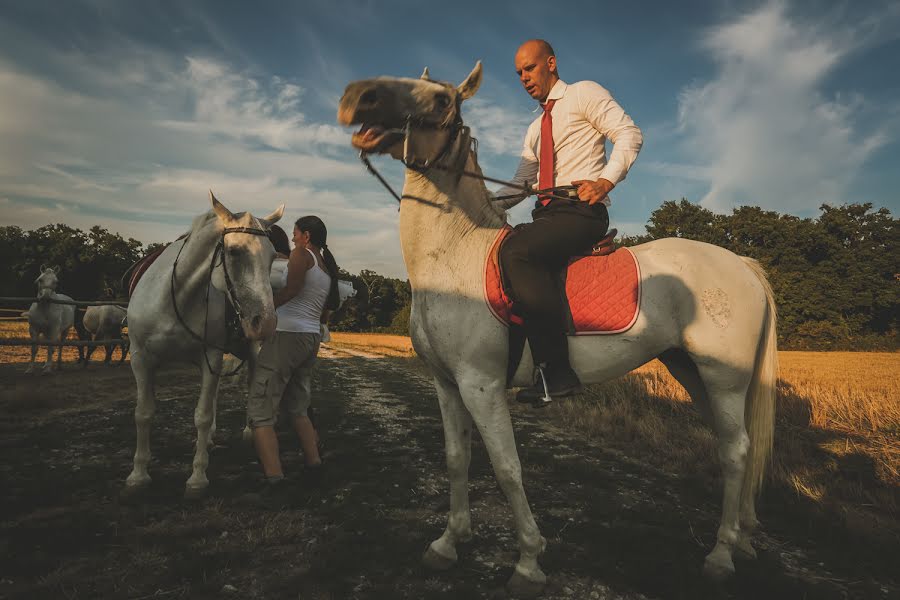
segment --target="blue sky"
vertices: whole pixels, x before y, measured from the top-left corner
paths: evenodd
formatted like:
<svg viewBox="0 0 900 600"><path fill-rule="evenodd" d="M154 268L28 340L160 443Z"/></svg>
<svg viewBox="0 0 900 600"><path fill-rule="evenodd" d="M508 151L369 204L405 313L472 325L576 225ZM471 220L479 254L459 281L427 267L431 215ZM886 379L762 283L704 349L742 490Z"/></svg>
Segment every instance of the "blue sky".
<svg viewBox="0 0 900 600"><path fill-rule="evenodd" d="M898 213L900 192L900 2L605 2L412 2L402 1L218 2L32 1L0 4L0 209L3 223L30 228L61 221L84 229L95 223L146 242L173 240L207 204L209 187L229 208L265 214L284 201L288 220L315 212L330 226L329 244L343 267L354 273L366 267L387 275L406 277L398 242L396 202L366 173L349 144L349 130L336 125L336 104L348 81L380 75L417 77L426 65L434 78L460 82L480 58L486 76L478 95L464 105L464 116L480 143L480 160L487 175L511 177L535 104L519 86L512 63L517 45L530 37L544 37L554 45L564 81L591 79L607 87L644 132L645 146L628 177L612 194L611 225L629 233L640 233L651 212L665 200L685 197L720 213L745 203L802 216L816 216L821 203L870 202ZM388 158L375 159L398 187L403 172ZM527 201L511 212L512 223L528 219Z"/></svg>

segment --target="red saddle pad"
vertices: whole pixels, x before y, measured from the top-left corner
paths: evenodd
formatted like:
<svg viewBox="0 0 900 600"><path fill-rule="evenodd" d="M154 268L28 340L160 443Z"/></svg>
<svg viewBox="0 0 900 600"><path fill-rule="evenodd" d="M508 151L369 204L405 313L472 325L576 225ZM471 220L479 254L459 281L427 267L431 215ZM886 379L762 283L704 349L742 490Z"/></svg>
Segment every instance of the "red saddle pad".
<svg viewBox="0 0 900 600"><path fill-rule="evenodd" d="M576 335L603 334L613 334L627 331L636 321L639 311L641 292L639 266L632 252L626 248L620 248L607 256L594 256L578 257L569 263L566 279L566 293ZM502 287L498 261L498 251L502 241L512 229L508 226L500 231L487 256L485 268L485 299L492 313L501 322L508 325L515 317L511 311L511 302Z"/></svg>

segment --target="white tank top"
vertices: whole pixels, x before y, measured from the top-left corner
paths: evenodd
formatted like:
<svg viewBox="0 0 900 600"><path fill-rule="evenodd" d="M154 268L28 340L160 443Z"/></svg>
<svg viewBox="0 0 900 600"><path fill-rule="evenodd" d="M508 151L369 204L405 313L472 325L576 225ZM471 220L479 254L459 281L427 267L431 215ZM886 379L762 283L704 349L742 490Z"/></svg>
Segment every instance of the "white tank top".
<svg viewBox="0 0 900 600"><path fill-rule="evenodd" d="M298 294L290 300L276 309L277 317L277 330L281 331L303 333L320 333L320 319L329 294L331 283L331 276L319 266L317 256L307 248L315 263L306 273L303 286ZM286 285L288 269L284 268L283 285Z"/></svg>

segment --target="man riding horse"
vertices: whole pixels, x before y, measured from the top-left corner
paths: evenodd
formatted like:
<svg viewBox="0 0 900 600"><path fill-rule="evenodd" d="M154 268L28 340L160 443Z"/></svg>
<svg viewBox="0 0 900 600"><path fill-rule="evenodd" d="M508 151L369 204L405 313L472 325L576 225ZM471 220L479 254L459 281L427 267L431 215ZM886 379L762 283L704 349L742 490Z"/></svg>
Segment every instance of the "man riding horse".
<svg viewBox="0 0 900 600"><path fill-rule="evenodd" d="M538 183L539 190L569 184L575 187L578 199L539 197L532 213L533 222L519 226L502 247L501 254L504 275L518 312L524 317L524 326L535 364L542 372L550 398L567 396L580 390L580 381L570 365L559 273L573 255L590 253L590 247L607 233L608 224L609 191L625 177L642 147L642 133L606 89L589 80L568 85L560 79L554 50L545 40L528 40L518 50L515 57L516 71L526 92L541 103L543 115L532 122L526 133L522 157L513 181L516 185L499 190L498 195L515 196L523 187ZM516 400L540 405L542 397L546 403L544 384L539 378L534 386L520 390ZM614 144L614 150L607 161L604 143L608 137ZM525 198L523 193L513 204Z"/></svg>

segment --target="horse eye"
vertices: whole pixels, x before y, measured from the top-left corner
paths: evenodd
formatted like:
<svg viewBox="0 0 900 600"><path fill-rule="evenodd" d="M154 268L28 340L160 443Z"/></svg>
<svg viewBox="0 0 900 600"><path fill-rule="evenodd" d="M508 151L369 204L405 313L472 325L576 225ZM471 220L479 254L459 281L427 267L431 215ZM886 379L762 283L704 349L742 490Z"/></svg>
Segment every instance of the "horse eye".
<svg viewBox="0 0 900 600"><path fill-rule="evenodd" d="M435 103L437 108L441 110L446 109L450 104L450 100L449 96L444 94L440 94L435 97Z"/></svg>

